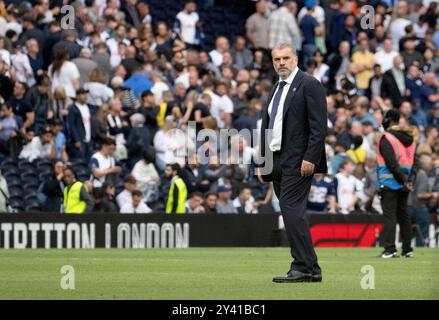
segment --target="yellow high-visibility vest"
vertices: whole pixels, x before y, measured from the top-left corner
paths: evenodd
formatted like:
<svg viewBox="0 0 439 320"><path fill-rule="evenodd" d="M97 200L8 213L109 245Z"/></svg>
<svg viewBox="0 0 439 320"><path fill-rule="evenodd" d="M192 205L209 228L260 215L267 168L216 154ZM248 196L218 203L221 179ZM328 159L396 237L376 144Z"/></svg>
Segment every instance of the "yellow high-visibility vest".
<svg viewBox="0 0 439 320"><path fill-rule="evenodd" d="M174 205L174 201L177 201L177 204L175 213L180 214L184 214L186 211L186 206L185 208L187 197L187 188L185 183L182 178L176 178L171 184L169 191L167 204L166 209L166 213L169 214L174 212L172 212ZM174 199L174 192L176 186L178 190L178 199Z"/></svg>
<svg viewBox="0 0 439 320"><path fill-rule="evenodd" d="M83 183L79 181L75 181L71 187L66 186L64 189L64 212L67 214L82 214L86 210L87 204L85 201L80 200L80 193L83 186Z"/></svg>

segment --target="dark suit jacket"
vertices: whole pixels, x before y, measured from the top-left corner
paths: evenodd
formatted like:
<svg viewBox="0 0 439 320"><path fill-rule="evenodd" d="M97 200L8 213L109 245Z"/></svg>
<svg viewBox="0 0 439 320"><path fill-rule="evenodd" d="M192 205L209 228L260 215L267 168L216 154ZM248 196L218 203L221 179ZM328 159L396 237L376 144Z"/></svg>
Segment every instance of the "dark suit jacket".
<svg viewBox="0 0 439 320"><path fill-rule="evenodd" d="M67 123L68 139L68 143L72 145L77 142L84 142L86 136L86 132L81 113L77 106L74 104L69 105L69 111L67 117ZM92 135L93 137L93 132Z"/></svg>
<svg viewBox="0 0 439 320"><path fill-rule="evenodd" d="M311 76L299 70L290 87L285 100L283 110L283 117L282 140L280 154L280 161L282 174L289 175L301 175L300 171L302 160L308 161L316 165L314 173L327 173L327 168L325 146L325 139L327 132L327 110L325 92L324 88L318 80ZM278 84L277 82L271 90L267 104L263 110L261 132L261 147L265 145L266 152L271 152L267 144L265 131L268 127L269 118L268 111L269 104L272 99ZM264 181L272 181L271 175L263 176ZM261 148L261 155L265 157L264 148Z"/></svg>
<svg viewBox="0 0 439 320"><path fill-rule="evenodd" d="M395 79L392 72L392 68L383 74L383 79L381 85L381 95L383 99L389 98L392 102L393 107L395 108L399 108L399 107L403 101L404 97L405 96L402 96L400 92Z"/></svg>

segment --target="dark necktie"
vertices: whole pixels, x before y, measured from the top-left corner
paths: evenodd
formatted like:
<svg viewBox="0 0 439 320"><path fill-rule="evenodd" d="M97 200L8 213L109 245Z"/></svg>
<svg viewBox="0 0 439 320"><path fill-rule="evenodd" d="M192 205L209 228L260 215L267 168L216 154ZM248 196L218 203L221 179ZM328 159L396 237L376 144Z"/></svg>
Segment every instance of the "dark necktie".
<svg viewBox="0 0 439 320"><path fill-rule="evenodd" d="M270 114L270 118L269 122L268 129L273 129L275 119L279 105L283 90L284 86L288 83L284 81L280 81L282 82L279 82L279 86L277 91L273 100L272 109Z"/></svg>

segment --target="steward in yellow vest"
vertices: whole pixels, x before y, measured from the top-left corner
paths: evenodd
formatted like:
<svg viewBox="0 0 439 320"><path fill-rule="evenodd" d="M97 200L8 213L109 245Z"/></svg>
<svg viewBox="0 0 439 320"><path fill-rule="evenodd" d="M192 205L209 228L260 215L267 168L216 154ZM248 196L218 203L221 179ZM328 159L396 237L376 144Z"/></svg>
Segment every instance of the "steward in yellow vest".
<svg viewBox="0 0 439 320"><path fill-rule="evenodd" d="M64 169L63 175L63 179L65 184L64 193L64 199L63 203L64 207L64 213L69 214L81 214L85 212L90 211L92 207L92 202L84 184L76 179L73 169L68 167Z"/></svg>
<svg viewBox="0 0 439 320"><path fill-rule="evenodd" d="M186 213L187 188L185 183L182 178L179 177L180 170L180 165L176 163L172 164L168 164L165 169L165 174L168 178L172 177L171 181L171 185L169 190L166 211L167 214L174 213L182 214Z"/></svg>

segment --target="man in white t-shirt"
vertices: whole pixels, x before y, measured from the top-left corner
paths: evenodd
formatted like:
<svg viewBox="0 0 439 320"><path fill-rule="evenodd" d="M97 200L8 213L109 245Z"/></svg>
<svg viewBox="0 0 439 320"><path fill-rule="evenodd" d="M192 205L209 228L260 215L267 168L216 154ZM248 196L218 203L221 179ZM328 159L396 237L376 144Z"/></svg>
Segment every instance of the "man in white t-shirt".
<svg viewBox="0 0 439 320"><path fill-rule="evenodd" d="M405 27L413 23L407 19L407 15L409 7L408 6L408 2L404 0L400 0L396 5L395 10L397 18L393 21L390 24L388 32L390 33L390 37L393 41L393 48L395 51L399 51L399 40L406 35Z"/></svg>
<svg viewBox="0 0 439 320"><path fill-rule="evenodd" d="M230 47L229 40L224 36L218 36L216 40L216 44L215 49L209 52L209 56L211 57L213 64L217 67L221 66L223 62L223 54L230 49Z"/></svg>
<svg viewBox="0 0 439 320"><path fill-rule="evenodd" d="M161 79L161 75L158 73L154 72L150 75L151 79L154 84L151 89L151 91L154 95L155 99L155 104L160 105L162 101L163 92L168 91L170 90L169 86Z"/></svg>
<svg viewBox="0 0 439 320"><path fill-rule="evenodd" d="M177 33L179 33L182 39L186 44L193 45L199 45L198 40L196 36L196 26L199 20L199 17L196 11L196 1L188 1L185 6L184 10L179 12L176 17L176 25L175 29Z"/></svg>
<svg viewBox="0 0 439 320"><path fill-rule="evenodd" d="M125 214L130 214L141 213L139 214L151 213L152 211L142 200L143 195L142 194L139 190L134 190L132 193L132 199L131 201L126 203L121 207L120 212L120 213Z"/></svg>
<svg viewBox="0 0 439 320"><path fill-rule="evenodd" d="M50 127L46 127L41 130L40 136L33 137L33 130L28 128L26 135L29 141L29 143L24 146L19 156L20 159L26 159L31 162L36 159L55 159L56 153L56 148L53 133Z"/></svg>
<svg viewBox="0 0 439 320"><path fill-rule="evenodd" d="M227 83L223 82L219 82L216 86L216 94L211 94L212 98L211 114L215 118L217 122L218 128L222 129L223 128L229 128L231 124L232 118L232 114L234 110L234 106L232 100L228 97L227 93L229 88Z"/></svg>
<svg viewBox="0 0 439 320"><path fill-rule="evenodd" d="M378 63L381 67L382 73L383 73L389 70L393 67L393 62L394 58L398 55L398 52L394 50L393 49L392 39L388 38L386 38L383 45L383 49L379 49L375 54L375 62Z"/></svg>
<svg viewBox="0 0 439 320"><path fill-rule="evenodd" d="M113 155L116 145L113 139L107 139L102 145L100 151L95 153L91 158L89 164L92 175L92 183L94 188L100 188L106 181L110 179L114 179L114 176L122 172L122 168L116 165Z"/></svg>
<svg viewBox="0 0 439 320"><path fill-rule="evenodd" d="M343 162L340 166L340 172L336 174L337 193L337 197L339 206L339 212L343 214L349 214L355 210L355 205L358 199L357 192L357 180L352 174L355 169L355 164L352 160L348 159Z"/></svg>

